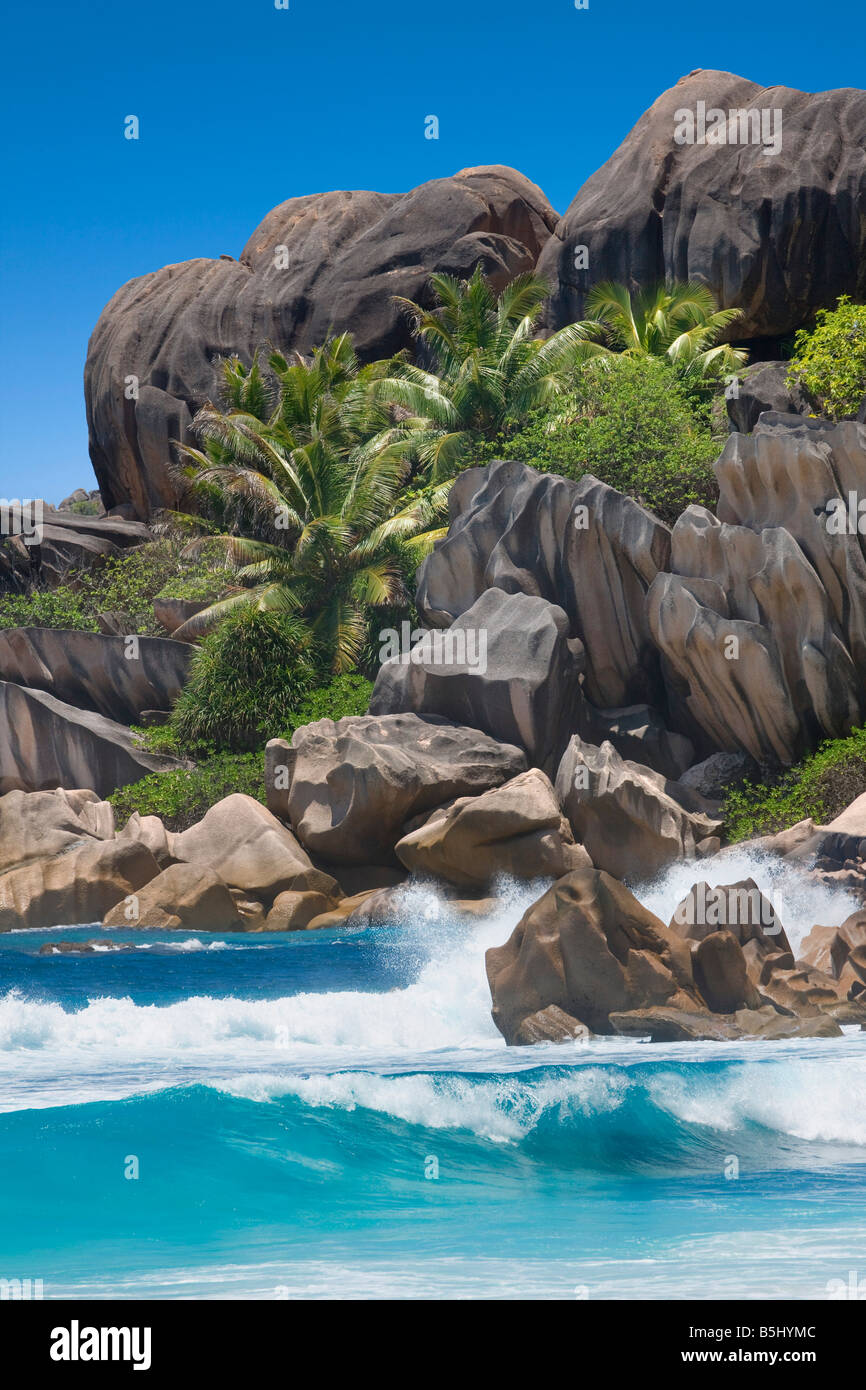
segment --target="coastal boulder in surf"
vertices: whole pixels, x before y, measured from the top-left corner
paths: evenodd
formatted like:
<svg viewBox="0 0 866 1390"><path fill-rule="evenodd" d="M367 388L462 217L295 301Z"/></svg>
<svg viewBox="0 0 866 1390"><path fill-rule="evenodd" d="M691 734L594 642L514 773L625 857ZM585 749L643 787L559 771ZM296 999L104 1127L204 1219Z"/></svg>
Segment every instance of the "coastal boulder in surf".
<svg viewBox="0 0 866 1390"><path fill-rule="evenodd" d="M187 863L178 863L167 868L135 894L117 904L103 919L104 928L137 928L170 929L185 928L200 931L230 931L243 929L244 923L226 883L211 869Z"/></svg>
<svg viewBox="0 0 866 1390"><path fill-rule="evenodd" d="M698 794L641 765L622 759L609 741L596 748L575 735L570 741L557 771L556 790L578 842L584 845L595 865L616 877L633 881L651 877L677 858L694 858L699 844L718 831L722 822L711 814L711 803L706 803Z"/></svg>
<svg viewBox="0 0 866 1390"><path fill-rule="evenodd" d="M0 876L0 931L40 928L51 926L85 924L101 921L108 910L127 896L136 893L158 874L159 867L150 851L142 844L113 840L85 843L64 853L31 861Z"/></svg>
<svg viewBox="0 0 866 1390"><path fill-rule="evenodd" d="M596 869L579 869L564 876L527 910L505 945L486 951L486 966L493 1004L492 1018L508 1043L515 1044L524 1020L553 1004L597 1033L612 1033L609 1015L657 1005L698 1013L705 1011L694 982L689 947L640 904L623 883Z"/></svg>

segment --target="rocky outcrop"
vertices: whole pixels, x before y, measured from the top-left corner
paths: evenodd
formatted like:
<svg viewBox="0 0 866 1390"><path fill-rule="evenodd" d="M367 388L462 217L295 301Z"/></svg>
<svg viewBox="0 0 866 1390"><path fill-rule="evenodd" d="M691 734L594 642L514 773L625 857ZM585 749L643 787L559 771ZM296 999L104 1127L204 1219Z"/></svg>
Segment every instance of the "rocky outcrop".
<svg viewBox="0 0 866 1390"><path fill-rule="evenodd" d="M63 854L84 844L113 839L115 834L114 812L110 803L101 800L90 790L59 790L29 793L19 790L13 790L0 797L0 873L19 867L30 861Z"/></svg>
<svg viewBox="0 0 866 1390"><path fill-rule="evenodd" d="M813 94L782 87L766 88L726 72L697 70L658 97L608 161L583 185L542 253L538 267L555 285L549 322L555 328L585 316L587 292L594 283L610 280L643 286L660 281L703 280L723 307L740 306L746 315L733 332L741 339L777 338L802 325L818 307L831 306L842 292L863 301L866 287L866 92L848 89ZM713 110L725 111L723 144L716 134L702 140L699 102L714 128ZM687 112L694 117L689 144Z"/></svg>
<svg viewBox="0 0 866 1390"><path fill-rule="evenodd" d="M581 697L579 679L584 660L581 642L568 639L569 622L563 610L540 597L493 588L486 590L446 631L435 629L419 633L412 648L382 663L370 703L370 714L378 716L408 712L436 715L480 730L499 741L524 748L529 763L553 773L576 720Z"/></svg>
<svg viewBox="0 0 866 1390"><path fill-rule="evenodd" d="M603 872L584 868L565 875L528 909L504 946L487 950L486 964L493 1005L493 1019L508 1043L517 1043L524 1022L552 1005L596 1033L612 1033L611 1015L660 1005L697 1014L704 1009L693 979L689 947L639 903L623 884Z"/></svg>
<svg viewBox="0 0 866 1390"><path fill-rule="evenodd" d="M158 865L146 847L137 843L111 840L84 844L60 854L33 860L0 876L0 931L100 922L110 908L141 889L159 873Z"/></svg>
<svg viewBox="0 0 866 1390"><path fill-rule="evenodd" d="M170 838L171 852L178 862L216 871L225 883L261 899L272 900L287 891L316 891L330 896L338 892L334 879L314 867L309 857L290 830L262 804L248 795L235 793L212 806L202 820L187 830Z"/></svg>
<svg viewBox="0 0 866 1390"><path fill-rule="evenodd" d="M191 650L187 645L161 638L109 636L98 633L37 628L0 629L0 680L48 692L59 700L119 722L137 723L143 710L169 710L182 689L188 673Z"/></svg>
<svg viewBox="0 0 866 1390"><path fill-rule="evenodd" d="M726 390L727 414L731 431L751 433L763 412L803 415L810 413L810 403L802 388L788 382L790 363L786 361L761 361L748 366Z"/></svg>
<svg viewBox="0 0 866 1390"><path fill-rule="evenodd" d="M866 998L866 911L860 910L845 920L840 927L815 926L803 942L800 954L803 962L842 984L848 998Z"/></svg>
<svg viewBox="0 0 866 1390"><path fill-rule="evenodd" d="M699 844L718 830L721 822L711 815L711 807L699 795L642 766L622 759L610 743L594 748L576 736L571 739L556 776L556 792L578 842L585 847L595 865L616 877L634 882L650 878L677 858L694 858Z"/></svg>
<svg viewBox="0 0 866 1390"><path fill-rule="evenodd" d="M479 731L431 716L403 715L351 716L335 721L324 719L296 730L291 742L272 740L266 749L266 783L269 809L289 822L308 852L337 864L389 863L406 821L457 797L482 793L525 770L527 762L521 749L495 741Z"/></svg>
<svg viewBox="0 0 866 1390"><path fill-rule="evenodd" d="M31 509L25 506L23 514L20 507L9 507L9 533L0 544L0 592L22 590L35 583L50 587L64 580L71 571L88 567L105 559L119 556L131 548L152 540L152 534L145 525L118 517L84 516L71 512L44 508L38 544L26 544L22 536L30 533Z"/></svg>
<svg viewBox="0 0 866 1390"><path fill-rule="evenodd" d="M103 919L104 928L186 929L200 931L231 931L244 929L244 921L224 880L212 870L197 864L179 863L168 867L151 880L137 893L114 906Z"/></svg>
<svg viewBox="0 0 866 1390"><path fill-rule="evenodd" d="M553 786L541 771L533 769L479 796L461 798L433 812L422 824L398 841L395 851L400 860L415 876L439 878L458 888L479 889L487 888L503 875L523 880L562 877L570 868L590 865L586 851L574 844L570 826L563 815Z"/></svg>
<svg viewBox="0 0 866 1390"><path fill-rule="evenodd" d="M433 626L447 627L473 606L487 588L536 595L565 610L572 635L583 641L586 658L585 691L590 702L601 709L653 702L660 692L658 661L645 616L645 595L656 575L669 566L669 529L638 504L587 474L577 483L508 460L463 472L452 487L449 500L451 522L448 533L422 565L418 573L417 600L421 616Z"/></svg>
<svg viewBox="0 0 866 1390"><path fill-rule="evenodd" d="M0 681L0 795L13 790L34 791L65 787L90 789L103 798L118 788L137 781L150 773L180 766L175 759L145 752L135 741L129 729L101 715L72 707L47 693Z"/></svg>
<svg viewBox="0 0 866 1390"><path fill-rule="evenodd" d="M292 199L271 211L251 236L239 258L194 259L133 280L118 291L104 309L90 341L84 378L92 462L106 506L131 502L142 519L155 507L175 505L176 489L171 475L172 441L188 438L192 414L218 391L218 357L237 353L247 360L265 343L306 353L333 332L350 331L364 358L384 357L410 344L410 326L393 301L395 294L429 302L428 276L436 271L467 276L478 262L498 287L533 267L557 219L540 189L511 168L492 166L461 171L453 177L431 181L405 194L330 192Z"/></svg>

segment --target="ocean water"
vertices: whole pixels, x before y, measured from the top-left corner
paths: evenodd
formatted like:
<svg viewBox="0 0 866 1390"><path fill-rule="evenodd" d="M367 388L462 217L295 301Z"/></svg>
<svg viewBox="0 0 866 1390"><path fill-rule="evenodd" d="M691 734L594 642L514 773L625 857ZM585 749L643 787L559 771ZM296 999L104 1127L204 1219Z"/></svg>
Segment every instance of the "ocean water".
<svg viewBox="0 0 866 1390"><path fill-rule="evenodd" d="M866 1033L850 1028L842 1039L772 1043L654 1045L625 1039L508 1050L491 1023L483 960L486 947L503 941L539 888L511 888L501 913L471 927L456 923L432 892L411 891L400 928L248 937L142 931L111 932L134 950L77 957L37 954L45 941L107 935L91 927L0 936L0 1279L41 1279L45 1297L340 1298L820 1298L857 1278L866 1292ZM797 940L817 920L842 920L852 906L844 895L785 881L786 927ZM694 866L671 871L640 895L666 918L695 877ZM768 866L728 862L700 869L711 881L728 882Z"/></svg>

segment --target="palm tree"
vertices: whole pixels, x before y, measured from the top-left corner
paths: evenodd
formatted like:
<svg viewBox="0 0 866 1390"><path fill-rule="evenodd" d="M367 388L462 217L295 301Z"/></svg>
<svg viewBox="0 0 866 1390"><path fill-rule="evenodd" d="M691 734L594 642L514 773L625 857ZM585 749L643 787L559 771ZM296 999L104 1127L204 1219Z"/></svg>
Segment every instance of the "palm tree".
<svg viewBox="0 0 866 1390"><path fill-rule="evenodd" d="M738 371L747 361L747 352L718 341L721 334L728 326L743 317L743 311L735 308L719 310L711 291L703 284L692 282L670 286L660 283L632 293L623 283L603 282L590 290L587 305L591 318L582 325L587 334L606 339L618 351L639 356L666 357L684 378L696 380Z"/></svg>
<svg viewBox="0 0 866 1390"><path fill-rule="evenodd" d="M394 449L422 467L433 482L445 479L471 458L479 441L495 438L509 420L518 420L532 409L549 404L569 390L576 365L606 350L591 340L590 330L581 324L569 325L543 342L533 337L549 287L543 278L534 273L521 274L497 295L478 266L468 280L437 273L428 282L438 303L429 310L409 299L395 298L411 321L414 335L432 360L431 369L404 362L375 382L371 390L378 400L402 407L406 414L404 440L394 442Z"/></svg>
<svg viewBox="0 0 866 1390"><path fill-rule="evenodd" d="M447 488L424 488L399 505L407 470L403 447L407 428L370 389L394 364L360 365L347 334L328 341L308 359L271 354L269 360L277 391L270 391L256 361L248 369L236 358L223 363L225 411L208 402L195 417L192 429L203 447L181 446L187 482L206 512L223 524L223 535L194 541L189 550L218 541L235 569L236 585L226 597L189 620L176 636L190 636L208 629L240 605L283 613L305 624L336 674L353 667L365 641L369 609L402 603L406 598L406 579L444 531L429 528L444 512Z"/></svg>

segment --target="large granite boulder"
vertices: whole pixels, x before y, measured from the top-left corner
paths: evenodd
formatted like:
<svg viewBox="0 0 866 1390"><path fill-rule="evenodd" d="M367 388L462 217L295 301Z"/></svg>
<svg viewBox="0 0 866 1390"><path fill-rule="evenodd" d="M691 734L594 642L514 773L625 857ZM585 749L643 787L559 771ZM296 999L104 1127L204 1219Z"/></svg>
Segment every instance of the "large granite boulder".
<svg viewBox="0 0 866 1390"><path fill-rule="evenodd" d="M446 627L472 607L483 592L493 586L509 593L535 594L562 608L569 618L571 636L580 638L586 649L585 691L590 702L602 709L654 702L660 691L658 660L646 619L646 593L657 574L669 566L670 530L639 504L587 474L577 483L510 460L463 472L450 490L450 530L419 569L417 593L418 610L431 625Z"/></svg>
<svg viewBox="0 0 866 1390"><path fill-rule="evenodd" d="M382 663L368 710L375 716L408 712L436 715L481 730L499 741L523 747L530 764L554 772L570 733L577 727L577 709L581 701L579 678L583 663L582 643L568 638L569 622L563 610L541 597L490 588L446 630L434 629L419 634L414 647Z"/></svg>
<svg viewBox="0 0 866 1390"><path fill-rule="evenodd" d="M544 773L534 768L498 787L474 797L463 797L436 811L396 843L396 856L415 875L442 879L458 888L481 889L492 886L501 875L523 880L562 877L569 869L590 864L586 851L574 844L570 826L563 815L554 788Z"/></svg>
<svg viewBox="0 0 866 1390"><path fill-rule="evenodd" d="M176 759L147 752L136 743L128 728L91 711L80 710L43 691L29 689L0 680L0 795L14 790L37 791L63 787L90 789L105 798L115 789L137 781L148 774L181 766Z"/></svg>
<svg viewBox="0 0 866 1390"><path fill-rule="evenodd" d="M98 633L38 628L0 629L0 680L35 689L46 691L65 703L93 711L118 722L137 723L143 710L170 710L188 675L191 647L164 638L109 636Z"/></svg>
<svg viewBox="0 0 866 1390"><path fill-rule="evenodd" d="M667 779L650 769L621 758L609 742L596 747L575 736L571 739L557 771L556 792L578 842L585 847L595 865L613 876L633 882L651 878L677 858L694 858L699 844L717 832L722 822L712 814L714 807L695 792Z"/></svg>
<svg viewBox="0 0 866 1390"><path fill-rule="evenodd" d="M804 324L816 308L832 305L841 293L866 298L866 92L848 89L813 94L782 87L766 88L726 72L697 70L658 97L607 162L583 185L542 253L538 268L555 284L549 322L554 328L586 316L586 294L594 283L611 280L643 286L660 281L704 280L723 307L741 307L746 315L732 332L741 339L777 338ZM721 108L727 115L724 144L700 140L698 103L708 112ZM751 142L751 122L766 112L768 144ZM693 142L688 144L687 112L694 116ZM741 144L741 123L750 139Z"/></svg>
<svg viewBox="0 0 866 1390"><path fill-rule="evenodd" d="M269 901L287 891L315 891L332 895L338 887L332 878L314 867L309 857L290 830L270 810L250 796L236 792L213 805L199 823L170 838L171 852L178 862L212 870L227 884Z"/></svg>
<svg viewBox="0 0 866 1390"><path fill-rule="evenodd" d="M231 931L244 929L244 922L226 883L215 871L200 864L179 863L166 868L127 900L119 901L103 918L103 927L111 928L185 929L199 931Z"/></svg>
<svg viewBox="0 0 866 1390"><path fill-rule="evenodd" d="M468 275L479 262L498 287L533 267L558 218L539 188L511 168L492 166L462 170L453 177L431 181L405 194L330 192L291 199L269 212L236 261L229 257L190 260L132 280L117 292L102 313L90 340L85 375L91 458L106 506L130 502L144 519L154 507L175 505L176 489L171 473L172 440L187 439L193 413L218 391L217 357L237 353L247 360L264 344L306 352L334 332L349 330L365 359L388 355L410 344L410 326L393 301L395 294L425 301L431 272Z"/></svg>
<svg viewBox="0 0 866 1390"><path fill-rule="evenodd" d="M811 408L808 399L800 385L788 385L789 361L760 361L749 366L738 376L736 386L726 394L727 413L731 431L750 433L757 423L761 414L767 412L801 415L808 414Z"/></svg>
<svg viewBox="0 0 866 1390"><path fill-rule="evenodd" d="M702 1012L704 1007L694 983L689 947L640 904L621 882L595 869L579 869L564 876L527 910L505 945L487 950L486 966L493 1004L493 1019L508 1043L516 1043L522 1022L552 1005L596 1033L612 1033L610 1015L659 1005L688 1012Z"/></svg>
<svg viewBox="0 0 866 1390"><path fill-rule="evenodd" d="M19 867L32 860L61 855L84 844L114 839L115 833L114 810L108 802L100 800L92 790L58 790L28 793L21 790L13 790L0 797L0 873Z"/></svg>
<svg viewBox="0 0 866 1390"><path fill-rule="evenodd" d="M130 841L109 840L84 843L63 853L35 859L0 875L0 931L99 923L110 908L138 891L159 873L159 866L145 845Z"/></svg>
<svg viewBox="0 0 866 1390"><path fill-rule="evenodd" d="M389 863L406 821L460 796L480 794L526 770L526 759L521 749L495 740L477 730L434 717L410 714L351 716L335 721L323 719L295 731L291 742L272 740L266 749L266 783L269 808L289 822L308 852L336 864Z"/></svg>

